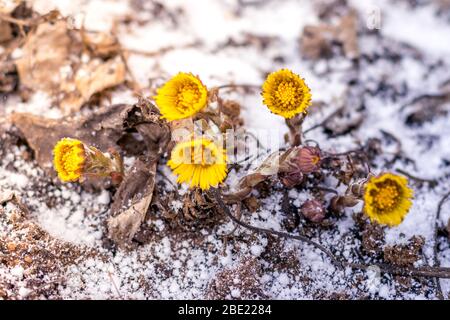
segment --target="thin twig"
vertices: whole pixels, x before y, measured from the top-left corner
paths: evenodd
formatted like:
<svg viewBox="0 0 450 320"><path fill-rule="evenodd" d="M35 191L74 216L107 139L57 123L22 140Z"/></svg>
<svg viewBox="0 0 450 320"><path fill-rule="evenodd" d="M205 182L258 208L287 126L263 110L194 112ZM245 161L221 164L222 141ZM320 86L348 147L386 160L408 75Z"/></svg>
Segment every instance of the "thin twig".
<svg viewBox="0 0 450 320"><path fill-rule="evenodd" d="M418 102L423 99L443 99L447 97L447 95L445 94L423 94L414 98L410 101L401 106L399 110L400 110L401 113L405 108Z"/></svg>
<svg viewBox="0 0 450 320"><path fill-rule="evenodd" d="M402 169L396 169L395 171L403 175L404 175L412 180L413 180L420 183L429 183L432 188L436 186L438 183L438 181L437 180L421 178L418 177L413 175Z"/></svg>
<svg viewBox="0 0 450 320"><path fill-rule="evenodd" d="M434 265L437 266L439 265L438 254L438 235L440 218L443 205L450 197L450 192L449 192L443 196L440 201L439 201L435 220L434 241L433 251L434 261ZM440 282L438 278L435 278L436 286L438 293L438 295L441 300L444 299Z"/></svg>
<svg viewBox="0 0 450 320"><path fill-rule="evenodd" d="M119 298L122 299L123 299L121 294L112 275L113 274L109 271L107 272L111 282L117 293Z"/></svg>
<svg viewBox="0 0 450 320"><path fill-rule="evenodd" d="M198 41L194 41L194 42L183 44L185 45L177 46L169 46L163 47L155 51L147 51L138 49L130 48L125 48L123 49L125 52L137 55L140 55L148 57L153 57L162 55L171 51L190 48L198 46L202 44L202 43Z"/></svg>
<svg viewBox="0 0 450 320"><path fill-rule="evenodd" d="M337 157L347 156L354 153L358 154L364 151L364 148L358 148L360 149L355 149L340 153L330 153L326 152L325 155L326 158L330 158Z"/></svg>
<svg viewBox="0 0 450 320"><path fill-rule="evenodd" d="M315 189L318 190L323 191L328 193L332 193L336 195L340 194L334 189L322 186L316 186Z"/></svg>
<svg viewBox="0 0 450 320"><path fill-rule="evenodd" d="M303 135L305 135L309 132L314 130L320 127L322 127L330 120L342 111L345 107L345 105L337 109L328 116L323 120L319 123L303 131Z"/></svg>
<svg viewBox="0 0 450 320"><path fill-rule="evenodd" d="M399 267L391 265L383 264L378 264L368 265L359 263L343 262L341 263L345 266L353 269L366 270L370 268L377 267L379 268L381 272L387 273L393 275L412 277L439 278L450 278L450 268L436 267L424 266L426 267Z"/></svg>
<svg viewBox="0 0 450 320"><path fill-rule="evenodd" d="M17 19L6 14L2 13L0 13L0 21L4 21L15 24L19 26L29 26L33 25L33 22L28 20L23 20Z"/></svg>

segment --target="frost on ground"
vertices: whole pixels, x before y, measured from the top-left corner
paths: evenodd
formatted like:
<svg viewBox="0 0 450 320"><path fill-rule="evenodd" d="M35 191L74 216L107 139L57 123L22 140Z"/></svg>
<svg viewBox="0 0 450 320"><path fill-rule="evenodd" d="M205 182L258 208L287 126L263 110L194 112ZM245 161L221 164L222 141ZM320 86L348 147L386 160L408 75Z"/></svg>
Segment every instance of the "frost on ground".
<svg viewBox="0 0 450 320"><path fill-rule="evenodd" d="M127 64L136 82L148 96L169 76L181 71L196 73L209 87L231 83L260 85L268 72L281 68L289 68L301 74L311 87L315 104L303 127L311 128L341 108L339 116L306 133L305 138L316 141L323 149L338 152L364 147L373 152L372 170L376 172L401 170L421 179L411 179L415 194L414 205L402 224L393 228L376 228L360 216L361 206L348 210L342 215L327 214L325 222L316 226L297 213L302 204L314 195L300 188L287 191L277 182L268 190L261 187L242 207L242 218L252 225L307 236L329 248L334 254L351 262L362 261L369 265L381 262L419 266L434 265L435 227L438 203L450 188L450 114L450 60L449 56L450 10L443 0L406 1L313 1L231 1L140 1L82 0L76 1L34 1L34 9L44 13L56 8L65 16L72 16L74 25L102 31L115 27L119 41L127 51ZM169 206L179 215L169 217L152 205L130 251L118 249L106 238L106 222L114 189L94 190L75 184L62 184L39 168L30 149L12 126L5 122L0 124L0 298L11 299L38 298L61 299L263 299L436 299L439 293L434 279L403 277L382 273L375 267L362 271L336 268L323 253L304 243L250 232L237 227L222 214L185 215L183 198L173 200ZM337 25L341 17L352 10L357 14L358 52L346 51L345 41L331 44L325 58L303 50L300 39L305 26L322 24ZM241 104L245 128L258 135L271 128L271 141L262 141L268 149L274 149L287 131L283 120L262 107L260 93L233 91L227 94ZM26 99L18 94L5 95L0 105L1 120L15 112L28 112L58 119L64 115L45 92L36 92ZM450 266L450 242L445 230L450 218L450 201L443 204L440 216L437 257L441 266ZM171 193L176 187L181 197L187 192L185 186L177 187L169 169L162 163L158 168L158 186L163 193ZM109 91L111 103L136 103L136 98L128 87L120 86ZM232 188L236 181L257 163L232 169L226 183ZM367 24L380 9L381 16L379 30L368 30ZM448 299L450 292L450 280L441 280L442 294ZM339 189L334 178L325 180L326 187ZM77 114L90 114L96 104L82 108ZM136 159L130 155L124 160L129 169ZM22 54L19 50L12 55L17 58Z"/></svg>

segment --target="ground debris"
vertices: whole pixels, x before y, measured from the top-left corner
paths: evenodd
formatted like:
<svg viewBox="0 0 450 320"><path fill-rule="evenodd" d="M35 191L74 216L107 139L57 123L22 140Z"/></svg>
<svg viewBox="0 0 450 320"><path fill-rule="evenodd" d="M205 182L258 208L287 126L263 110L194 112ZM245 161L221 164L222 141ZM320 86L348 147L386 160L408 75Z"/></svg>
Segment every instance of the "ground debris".
<svg viewBox="0 0 450 320"><path fill-rule="evenodd" d="M412 126L416 125L422 125L427 122L431 121L437 117L441 117L447 115L450 109L450 88L444 88L442 93L434 95L426 94L418 97L403 107L407 112L405 123Z"/></svg>
<svg viewBox="0 0 450 320"><path fill-rule="evenodd" d="M218 273L215 278L210 282L208 292L206 296L210 299L254 299L258 297L263 298L264 294L261 288L260 278L261 272L261 267L256 259L252 258L244 258L233 268L224 270Z"/></svg>
<svg viewBox="0 0 450 320"><path fill-rule="evenodd" d="M386 246L383 251L384 253L384 259L388 262L398 266L411 266L417 261L421 258L422 249L424 244L424 239L418 236L414 236L409 240L407 245L402 245Z"/></svg>
<svg viewBox="0 0 450 320"><path fill-rule="evenodd" d="M0 297L7 299L38 299L44 297L48 299L59 299L58 287L65 284L64 270L71 266L91 257L102 257L96 250L76 245L56 239L50 235L34 222L30 220L28 210L15 193L7 190L0 190L0 268L0 274L3 268L8 268L15 271L9 275L0 277Z"/></svg>
<svg viewBox="0 0 450 320"><path fill-rule="evenodd" d="M352 12L342 17L337 25L322 24L317 26L308 25L304 29L300 38L301 54L305 57L311 59L316 59L329 57L333 51L333 45L337 43L341 45L346 58L351 59L358 58L359 54L357 31L357 24L358 18L356 12Z"/></svg>
<svg viewBox="0 0 450 320"><path fill-rule="evenodd" d="M21 86L35 91L43 90L55 97L55 101L66 114L79 110L84 103L88 102L93 95L111 87L117 86L125 81L126 71L125 64L120 54L120 46L112 35L106 34L81 31L70 26L69 22L63 18L53 23L47 22L38 25L36 29L29 34L22 48L22 55L16 62Z"/></svg>

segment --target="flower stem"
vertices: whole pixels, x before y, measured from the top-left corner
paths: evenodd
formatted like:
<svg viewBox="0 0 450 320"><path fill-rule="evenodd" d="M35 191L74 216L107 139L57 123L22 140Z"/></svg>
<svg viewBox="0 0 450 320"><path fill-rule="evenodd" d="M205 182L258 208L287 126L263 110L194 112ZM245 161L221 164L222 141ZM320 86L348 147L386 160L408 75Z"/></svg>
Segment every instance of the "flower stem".
<svg viewBox="0 0 450 320"><path fill-rule="evenodd" d="M300 146L302 141L302 125L305 118L305 113L301 113L289 119L285 119L286 124L289 129L289 138L291 146L295 147L296 146Z"/></svg>

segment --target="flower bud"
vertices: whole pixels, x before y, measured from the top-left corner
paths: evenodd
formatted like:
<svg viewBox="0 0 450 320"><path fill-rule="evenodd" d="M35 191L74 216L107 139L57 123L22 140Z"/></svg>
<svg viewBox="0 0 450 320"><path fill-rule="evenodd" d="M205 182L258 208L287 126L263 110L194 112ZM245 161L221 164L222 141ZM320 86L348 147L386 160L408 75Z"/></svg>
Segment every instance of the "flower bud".
<svg viewBox="0 0 450 320"><path fill-rule="evenodd" d="M304 215L303 216L310 221L315 223L319 223L323 221L325 217L325 209L323 205L320 201L319 201L315 199L311 200L306 200L300 208L300 212Z"/></svg>
<svg viewBox="0 0 450 320"><path fill-rule="evenodd" d="M319 148L310 146L306 146L299 149L296 158L296 163L301 172L307 174L318 171L320 167L321 161L321 153Z"/></svg>
<svg viewBox="0 0 450 320"><path fill-rule="evenodd" d="M304 175L299 171L292 171L294 172L282 173L281 176L281 181L285 187L286 186L288 188L292 188L300 184L303 180Z"/></svg>

